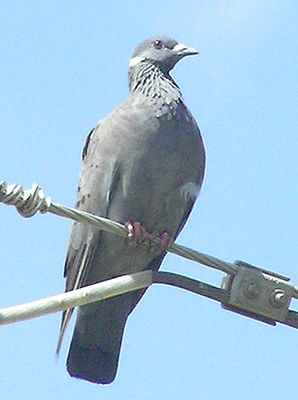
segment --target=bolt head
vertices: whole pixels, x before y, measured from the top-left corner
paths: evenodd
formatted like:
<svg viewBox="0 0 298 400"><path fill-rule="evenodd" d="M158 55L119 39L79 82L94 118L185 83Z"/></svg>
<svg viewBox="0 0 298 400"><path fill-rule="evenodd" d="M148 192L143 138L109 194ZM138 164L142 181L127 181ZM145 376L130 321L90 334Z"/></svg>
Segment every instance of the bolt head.
<svg viewBox="0 0 298 400"><path fill-rule="evenodd" d="M288 297L283 289L274 289L270 297L270 302L272 306L276 308L280 308L284 307L287 303L288 301Z"/></svg>
<svg viewBox="0 0 298 400"><path fill-rule="evenodd" d="M243 290L245 297L247 297L249 299L253 299L257 297L258 297L261 292L262 288L261 287L258 283L252 281L245 283Z"/></svg>

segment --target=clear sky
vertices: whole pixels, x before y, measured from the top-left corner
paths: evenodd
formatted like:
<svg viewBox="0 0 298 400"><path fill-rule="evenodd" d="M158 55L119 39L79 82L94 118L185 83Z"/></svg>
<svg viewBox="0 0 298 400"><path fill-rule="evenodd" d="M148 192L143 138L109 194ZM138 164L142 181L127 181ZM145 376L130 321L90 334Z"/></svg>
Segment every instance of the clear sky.
<svg viewBox="0 0 298 400"><path fill-rule="evenodd" d="M199 56L183 60L172 73L184 93L185 99L201 128L208 154L207 172L201 196L178 242L230 262L241 259L290 276L298 284L297 246L298 240L298 143L297 139L298 91L298 1L220 0L150 2L142 1L1 1L0 6L0 103L1 138L0 178L29 187L35 181L58 203L74 206L82 146L89 129L127 97L127 67L129 58L138 43L152 34L165 33L199 50ZM54 353L60 321L58 314L0 328L1 357L0 368L0 400L25 399L145 399L242 399L295 399L298 387L297 355L298 331L280 324L274 328L223 310L217 303L175 288L156 286L148 291L127 323L117 379L112 385L104 387L69 378L64 365L72 329L68 330L59 362L55 362ZM28 220L21 218L12 207L0 206L1 306L8 306L62 292L64 287L62 271L71 222L51 215L40 215ZM162 270L173 270L220 286L222 274L175 256L168 256Z"/></svg>

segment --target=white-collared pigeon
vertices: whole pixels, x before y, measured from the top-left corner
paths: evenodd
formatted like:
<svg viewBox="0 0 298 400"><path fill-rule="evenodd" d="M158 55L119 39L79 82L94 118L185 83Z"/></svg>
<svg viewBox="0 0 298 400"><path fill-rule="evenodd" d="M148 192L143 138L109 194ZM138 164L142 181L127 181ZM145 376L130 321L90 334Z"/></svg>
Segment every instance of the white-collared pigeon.
<svg viewBox="0 0 298 400"><path fill-rule="evenodd" d="M180 44L169 37L157 36L142 42L134 52L129 65L129 80L130 94L126 101L101 121L89 134L83 152L83 163L77 195L77 208L127 225L132 236L139 238L140 228L150 233L157 232L175 240L185 224L202 185L205 165L205 151L198 126L185 104L180 89L169 73L178 61L186 56L197 54L196 50ZM106 384L112 382L116 375L122 339L127 319L145 291L141 290L84 306L79 308L73 336L67 360L67 369L71 376L92 382ZM123 238L99 230L89 225L74 222L65 265L66 291L92 284L122 275L149 269L157 270L166 254L165 247L158 253L143 244L132 246ZM58 349L72 311L63 312Z"/></svg>

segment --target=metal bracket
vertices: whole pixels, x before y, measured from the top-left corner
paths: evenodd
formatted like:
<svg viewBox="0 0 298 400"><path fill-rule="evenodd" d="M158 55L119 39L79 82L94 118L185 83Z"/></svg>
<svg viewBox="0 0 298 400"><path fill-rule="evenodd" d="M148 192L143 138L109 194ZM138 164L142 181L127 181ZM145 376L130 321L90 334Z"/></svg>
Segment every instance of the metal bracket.
<svg viewBox="0 0 298 400"><path fill-rule="evenodd" d="M240 267L238 271L235 275L229 275L224 278L222 282L222 288L230 292L228 300L221 304L223 308L239 313L272 325L276 325L276 321L285 322L288 315L290 302L295 292L294 286L288 283L289 278L270 271L264 270L257 267L241 261L234 262Z"/></svg>

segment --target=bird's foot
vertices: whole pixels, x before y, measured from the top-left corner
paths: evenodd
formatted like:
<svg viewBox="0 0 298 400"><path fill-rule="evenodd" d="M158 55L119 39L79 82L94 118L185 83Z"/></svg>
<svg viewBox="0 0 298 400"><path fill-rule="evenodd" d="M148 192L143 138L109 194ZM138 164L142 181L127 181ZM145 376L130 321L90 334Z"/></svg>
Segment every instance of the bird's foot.
<svg viewBox="0 0 298 400"><path fill-rule="evenodd" d="M160 237L160 241L161 241L159 246L159 250L162 252L167 250L168 248L174 241L173 239L168 232L163 232Z"/></svg>
<svg viewBox="0 0 298 400"><path fill-rule="evenodd" d="M160 235L155 231L151 234L147 234L147 237L150 242L151 240L151 245L150 249L153 253L160 254L167 250L170 244L171 244L175 241L173 239L168 232L164 232ZM156 239L159 239L159 243L156 243Z"/></svg>
<svg viewBox="0 0 298 400"><path fill-rule="evenodd" d="M138 221L129 221L124 224L127 229L128 233L128 243L133 246L137 246L141 243L147 243L150 247L150 251L157 254L160 254L167 250L170 244L174 243L173 239L168 232L164 232L160 235L156 230L152 233L148 233L143 225ZM159 243L155 242L159 239Z"/></svg>
<svg viewBox="0 0 298 400"><path fill-rule="evenodd" d="M144 241L144 235L146 232L145 228L143 227L139 221L129 221L125 223L125 227L127 228L128 234L128 241L130 245L136 246L140 243Z"/></svg>

